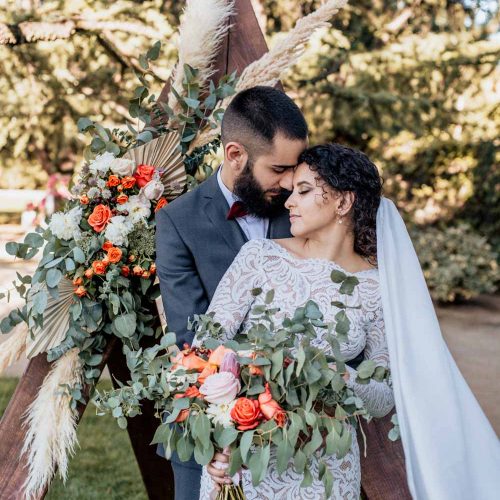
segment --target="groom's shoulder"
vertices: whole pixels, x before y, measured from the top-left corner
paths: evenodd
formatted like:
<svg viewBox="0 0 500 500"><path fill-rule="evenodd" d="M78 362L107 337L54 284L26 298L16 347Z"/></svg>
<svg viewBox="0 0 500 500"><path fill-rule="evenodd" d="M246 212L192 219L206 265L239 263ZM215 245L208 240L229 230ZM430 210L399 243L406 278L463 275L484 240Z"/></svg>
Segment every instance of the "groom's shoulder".
<svg viewBox="0 0 500 500"><path fill-rule="evenodd" d="M203 206L207 189L204 182L192 190L185 193L171 202L161 209L159 213L162 212L167 215L173 222L180 221L184 221L187 219L193 219L193 215L195 214L197 209L199 209Z"/></svg>

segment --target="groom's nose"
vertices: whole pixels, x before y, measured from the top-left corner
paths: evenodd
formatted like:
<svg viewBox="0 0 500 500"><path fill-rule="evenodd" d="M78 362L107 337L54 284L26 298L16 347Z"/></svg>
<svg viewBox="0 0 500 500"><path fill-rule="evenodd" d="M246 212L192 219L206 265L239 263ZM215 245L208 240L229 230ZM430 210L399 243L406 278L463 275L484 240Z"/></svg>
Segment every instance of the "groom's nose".
<svg viewBox="0 0 500 500"><path fill-rule="evenodd" d="M293 189L293 174L294 170L295 169L291 168L285 171L282 175L279 182L280 187L288 191L292 191Z"/></svg>

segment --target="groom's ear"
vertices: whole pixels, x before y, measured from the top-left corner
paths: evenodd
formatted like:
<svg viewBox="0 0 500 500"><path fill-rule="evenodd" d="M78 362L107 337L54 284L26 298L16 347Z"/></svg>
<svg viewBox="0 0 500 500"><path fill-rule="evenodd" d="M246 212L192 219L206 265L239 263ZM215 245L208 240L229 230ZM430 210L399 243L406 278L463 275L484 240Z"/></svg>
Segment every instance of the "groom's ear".
<svg viewBox="0 0 500 500"><path fill-rule="evenodd" d="M248 159L248 154L245 148L240 143L236 142L228 142L224 147L224 156L225 160L224 163L229 165L233 171L238 174L242 171L246 164Z"/></svg>

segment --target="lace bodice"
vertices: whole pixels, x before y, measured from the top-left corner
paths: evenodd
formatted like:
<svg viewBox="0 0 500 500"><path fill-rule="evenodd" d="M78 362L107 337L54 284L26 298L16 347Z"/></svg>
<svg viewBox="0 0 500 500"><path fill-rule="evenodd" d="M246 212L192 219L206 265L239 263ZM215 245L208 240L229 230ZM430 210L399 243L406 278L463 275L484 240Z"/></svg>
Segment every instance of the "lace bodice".
<svg viewBox="0 0 500 500"><path fill-rule="evenodd" d="M331 305L332 301L340 301L357 309L348 308L347 312L351 325L347 342L341 344L341 352L348 361L364 351L364 359L372 359L378 364L389 366L389 357L385 336L377 268L354 273L360 282L352 295L340 294L340 285L333 282L330 277L332 270L337 269L351 276L334 262L322 259L302 259L294 256L279 244L271 240L252 240L244 245L221 281L207 312L214 312L216 320L221 323L230 339L239 331L244 332L250 327L249 312L253 306L263 303L265 294L254 297L251 292L253 288L262 288L264 292L274 288L275 293L273 305L280 308L277 320L293 315L296 308L302 306L309 300L315 300L323 313L326 321L331 321L339 309ZM279 478L271 460L267 478L256 488L252 487L250 478L243 474L244 489L248 499L321 498L324 493L322 483L315 481L312 486L298 490L302 478L294 472L291 465ZM329 458L329 464L335 479L333 498L359 499L360 478L358 446L355 438L350 452L341 460ZM375 416L385 416L394 406L392 388L386 383L372 382L366 385L355 384L355 370L348 367L351 374L348 384L365 403L371 414ZM204 469L202 479L201 498L207 498L212 488L211 480ZM319 329L315 345L328 352L332 349L323 336L323 331Z"/></svg>

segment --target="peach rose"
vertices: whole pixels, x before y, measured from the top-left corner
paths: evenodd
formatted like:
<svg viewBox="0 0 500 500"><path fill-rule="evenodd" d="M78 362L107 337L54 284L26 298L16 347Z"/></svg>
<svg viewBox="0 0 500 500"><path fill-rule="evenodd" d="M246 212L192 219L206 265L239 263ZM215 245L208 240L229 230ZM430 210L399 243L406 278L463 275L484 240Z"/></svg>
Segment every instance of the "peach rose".
<svg viewBox="0 0 500 500"><path fill-rule="evenodd" d="M82 285L83 281L84 280L80 277L73 279L73 285L78 286Z"/></svg>
<svg viewBox="0 0 500 500"><path fill-rule="evenodd" d="M91 227L97 232L102 232L112 217L112 213L109 207L102 204L98 204L94 209L91 215L89 216L88 221Z"/></svg>
<svg viewBox="0 0 500 500"><path fill-rule="evenodd" d="M113 247L113 243L109 241L105 241L103 245L102 244L102 249L107 252L109 249Z"/></svg>
<svg viewBox="0 0 500 500"><path fill-rule="evenodd" d="M275 419L275 420L281 428L286 420L286 413L281 407L272 397L268 382L265 386L265 391L258 396L258 400L260 407L262 413L267 420Z"/></svg>
<svg viewBox="0 0 500 500"><path fill-rule="evenodd" d="M112 247L108 249L107 253L108 259L110 263L116 263L120 261L122 257L122 252L120 248L114 247Z"/></svg>
<svg viewBox="0 0 500 500"><path fill-rule="evenodd" d="M87 205L89 203L89 199L87 195L84 195L80 196L80 203L83 205Z"/></svg>
<svg viewBox="0 0 500 500"><path fill-rule="evenodd" d="M164 197L163 197L159 199L155 208L155 212L159 211L162 208L169 203L168 202Z"/></svg>
<svg viewBox="0 0 500 500"><path fill-rule="evenodd" d="M121 273L124 277L128 277L130 273L130 269L129 266L125 265L121 267Z"/></svg>
<svg viewBox="0 0 500 500"><path fill-rule="evenodd" d="M198 378L198 383L203 384L208 376L217 373L217 367L214 365L208 364L203 368Z"/></svg>
<svg viewBox="0 0 500 500"><path fill-rule="evenodd" d="M153 176L155 170L155 166L145 165L139 165L135 173L134 172L134 177L137 181L137 185L141 188L150 182Z"/></svg>
<svg viewBox="0 0 500 500"><path fill-rule="evenodd" d="M136 276L142 276L143 270L141 266L137 265L133 267L133 274Z"/></svg>
<svg viewBox="0 0 500 500"><path fill-rule="evenodd" d="M253 429L258 426L261 418L261 414L258 401L249 399L244 397L241 397L237 399L235 404L230 413L231 418L238 424L237 428L240 430L246 430Z"/></svg>
<svg viewBox="0 0 500 500"><path fill-rule="evenodd" d="M75 290L74 292L78 297L82 297L86 295L87 294L86 290L83 286L78 286Z"/></svg>
<svg viewBox="0 0 500 500"><path fill-rule="evenodd" d="M249 371L250 375L255 376L259 376L264 374L263 370L257 365L250 364L249 367ZM257 357L257 353L253 351L250 357L253 359L254 359Z"/></svg>
<svg viewBox="0 0 500 500"><path fill-rule="evenodd" d="M104 275L106 272L106 264L102 261L95 261L93 262L92 263L92 267L95 274L100 275Z"/></svg>
<svg viewBox="0 0 500 500"><path fill-rule="evenodd" d="M234 353L235 352L231 349L227 348L222 345L219 345L210 355L208 361L211 364L216 366L220 366L224 357L226 353L230 352Z"/></svg>
<svg viewBox="0 0 500 500"><path fill-rule="evenodd" d="M128 201L128 197L127 195L122 193L116 199L117 203L119 204L123 204L127 202Z"/></svg>
<svg viewBox="0 0 500 500"><path fill-rule="evenodd" d="M135 178L131 176L127 176L122 179L122 186L126 189L131 189L136 183L137 182Z"/></svg>
<svg viewBox="0 0 500 500"><path fill-rule="evenodd" d="M110 175L107 182L107 186L110 187L115 187L119 185L120 183L120 179L115 175Z"/></svg>
<svg viewBox="0 0 500 500"><path fill-rule="evenodd" d="M154 263L152 263L149 270L150 270L151 274L155 274L156 272L156 264Z"/></svg>
<svg viewBox="0 0 500 500"><path fill-rule="evenodd" d="M194 351L189 350L179 352L173 359L172 362L175 363L174 369L179 368L183 368L187 370L196 370L200 372L207 366L207 361L197 356Z"/></svg>
<svg viewBox="0 0 500 500"><path fill-rule="evenodd" d="M90 268L84 272L84 274L87 279L91 279L94 274L94 270Z"/></svg>

